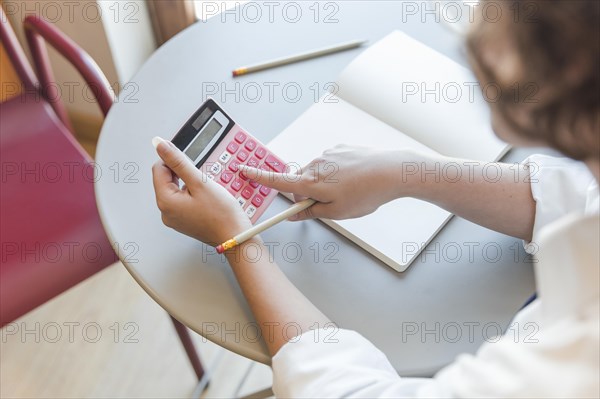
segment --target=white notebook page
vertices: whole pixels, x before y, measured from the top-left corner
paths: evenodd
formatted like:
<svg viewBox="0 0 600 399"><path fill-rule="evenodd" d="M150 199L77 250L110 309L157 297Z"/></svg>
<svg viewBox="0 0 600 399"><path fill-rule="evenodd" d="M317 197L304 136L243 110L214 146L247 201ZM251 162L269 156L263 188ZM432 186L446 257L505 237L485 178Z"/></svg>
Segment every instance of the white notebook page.
<svg viewBox="0 0 600 399"><path fill-rule="evenodd" d="M445 56L403 33L395 31L371 46L346 67L338 79L339 91L337 95L366 112L414 138L418 141L444 155L455 157L486 161L498 160L509 147L495 136L490 124L488 107L481 94L481 88L473 86L477 81L468 70ZM490 88L490 97L494 91Z"/></svg>

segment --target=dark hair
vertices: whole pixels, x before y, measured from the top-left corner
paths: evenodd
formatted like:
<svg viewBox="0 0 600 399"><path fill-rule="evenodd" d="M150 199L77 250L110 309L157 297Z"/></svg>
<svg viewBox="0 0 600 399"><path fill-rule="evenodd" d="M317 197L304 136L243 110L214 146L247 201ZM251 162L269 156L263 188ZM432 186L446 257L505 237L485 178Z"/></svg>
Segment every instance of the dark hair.
<svg viewBox="0 0 600 399"><path fill-rule="evenodd" d="M561 0L557 1L535 0L484 0L479 4L475 22L467 37L467 48L471 63L481 84L492 83L502 92L497 101L488 101L491 107L513 131L524 137L544 142L575 159L597 158L600 145L600 0ZM484 51L493 51L499 40L513 52L516 67L509 82L497 66L485 61ZM503 15L493 21L486 17L485 7L493 5L496 9L495 16Z"/></svg>

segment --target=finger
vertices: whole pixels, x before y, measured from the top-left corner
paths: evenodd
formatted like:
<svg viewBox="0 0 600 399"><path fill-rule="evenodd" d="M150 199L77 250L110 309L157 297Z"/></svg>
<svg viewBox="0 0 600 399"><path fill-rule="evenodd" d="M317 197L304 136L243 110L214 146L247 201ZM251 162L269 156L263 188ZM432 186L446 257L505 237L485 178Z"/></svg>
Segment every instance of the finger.
<svg viewBox="0 0 600 399"><path fill-rule="evenodd" d="M157 137L154 138L152 143L157 142L156 149L157 153L168 167L185 183L187 187L193 186L192 182L194 182L198 179L199 171L188 157L182 152L171 142Z"/></svg>
<svg viewBox="0 0 600 399"><path fill-rule="evenodd" d="M291 216L288 220L293 221L309 220L310 219L325 217L327 213L327 209L329 204L325 203L316 202L315 204L304 210L295 215Z"/></svg>
<svg viewBox="0 0 600 399"><path fill-rule="evenodd" d="M278 173L250 167L243 165L239 165L239 170L244 173L245 176L265 186L284 192L288 192L301 195L309 195L305 190L305 185L300 175L289 173Z"/></svg>
<svg viewBox="0 0 600 399"><path fill-rule="evenodd" d="M152 166L153 182L154 187L156 195L169 194L174 193L180 191L178 184L177 179L173 174L172 170L165 165L163 161L158 161Z"/></svg>
<svg viewBox="0 0 600 399"><path fill-rule="evenodd" d="M300 202L308 198L307 196L297 195L299 194L293 194L294 202Z"/></svg>

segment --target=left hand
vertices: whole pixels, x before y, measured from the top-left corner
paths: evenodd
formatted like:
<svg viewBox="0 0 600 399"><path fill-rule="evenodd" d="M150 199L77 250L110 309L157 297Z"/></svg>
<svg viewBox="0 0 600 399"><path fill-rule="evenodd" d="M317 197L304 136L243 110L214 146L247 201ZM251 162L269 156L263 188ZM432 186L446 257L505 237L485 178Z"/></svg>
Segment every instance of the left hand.
<svg viewBox="0 0 600 399"><path fill-rule="evenodd" d="M193 165L190 159L169 141L163 140L157 145L157 152L162 160L154 164L152 169L154 186L157 204L162 214L162 220L165 225L208 244L219 244L231 238L235 235L251 227L251 223L233 196L226 189L210 179ZM186 184L181 189L178 184L179 177Z"/></svg>

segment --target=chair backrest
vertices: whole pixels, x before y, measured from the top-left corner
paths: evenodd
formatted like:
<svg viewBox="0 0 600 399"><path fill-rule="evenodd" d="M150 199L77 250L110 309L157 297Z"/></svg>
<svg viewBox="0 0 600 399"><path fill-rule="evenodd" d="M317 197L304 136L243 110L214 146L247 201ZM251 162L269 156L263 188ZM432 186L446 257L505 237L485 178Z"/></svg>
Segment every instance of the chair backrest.
<svg viewBox="0 0 600 399"><path fill-rule="evenodd" d="M40 17L31 14L25 18L23 25L37 74L32 69L3 9L0 6L0 37L8 55L22 83L25 92L37 92L48 101L61 121L73 132L67 111L57 92L58 88L54 81L53 73L45 44L47 42L72 65L77 69L94 95L104 116L108 113L115 99L115 94L107 79L93 58L72 40L51 24Z"/></svg>
<svg viewBox="0 0 600 399"><path fill-rule="evenodd" d="M50 103L54 103L58 97L54 91L58 89L54 82L53 74L45 44L47 42L71 64L77 69L94 95L104 116L107 115L115 99L115 95L106 77L92 57L72 40L51 24L40 17L33 15L28 15L24 21L24 28L34 64L41 84L42 94ZM57 113L64 122L64 119L58 111Z"/></svg>

